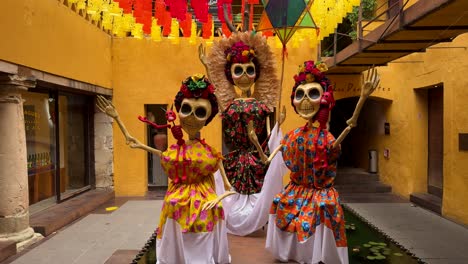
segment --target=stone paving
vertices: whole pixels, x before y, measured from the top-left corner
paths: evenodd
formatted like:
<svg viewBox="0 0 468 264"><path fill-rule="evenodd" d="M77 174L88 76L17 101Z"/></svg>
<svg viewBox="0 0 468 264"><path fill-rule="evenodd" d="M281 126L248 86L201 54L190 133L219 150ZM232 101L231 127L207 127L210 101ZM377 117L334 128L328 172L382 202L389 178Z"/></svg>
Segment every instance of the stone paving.
<svg viewBox="0 0 468 264"><path fill-rule="evenodd" d="M120 203L119 209L111 213L106 213L102 208L66 227L46 239L33 248L28 250L9 263L20 264L40 264L44 263L53 264L74 263L90 264L117 263L111 261L105 262L116 252L130 252L128 257L134 256L135 250L140 250L151 235L159 220L159 213L161 206L161 200L130 200ZM429 264L455 264L468 263L468 231L466 227L456 224L433 213L400 201L396 203L348 203L347 205L405 247ZM264 248L266 234L265 230L261 230L247 237L229 236L230 249L233 264L266 263L277 263Z"/></svg>
<svg viewBox="0 0 468 264"><path fill-rule="evenodd" d="M408 203L349 203L348 206L403 246L418 257L429 264L464 264L468 263L468 229L462 226L441 217L431 212Z"/></svg>
<svg viewBox="0 0 468 264"><path fill-rule="evenodd" d="M162 205L162 201L154 200L143 200L139 201L128 201L117 210L109 214L90 214L56 233L12 262L15 264L55 264L103 264L117 250L122 249L126 250L141 249L154 231L159 220L159 213Z"/></svg>

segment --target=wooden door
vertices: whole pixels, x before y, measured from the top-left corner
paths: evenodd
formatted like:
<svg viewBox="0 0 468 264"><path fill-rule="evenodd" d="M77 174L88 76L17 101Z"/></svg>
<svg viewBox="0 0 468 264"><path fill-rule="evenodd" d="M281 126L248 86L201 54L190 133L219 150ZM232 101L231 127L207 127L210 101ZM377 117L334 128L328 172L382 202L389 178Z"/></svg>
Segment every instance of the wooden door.
<svg viewBox="0 0 468 264"><path fill-rule="evenodd" d="M438 85L428 90L428 193L435 195L442 198L443 182L443 85Z"/></svg>

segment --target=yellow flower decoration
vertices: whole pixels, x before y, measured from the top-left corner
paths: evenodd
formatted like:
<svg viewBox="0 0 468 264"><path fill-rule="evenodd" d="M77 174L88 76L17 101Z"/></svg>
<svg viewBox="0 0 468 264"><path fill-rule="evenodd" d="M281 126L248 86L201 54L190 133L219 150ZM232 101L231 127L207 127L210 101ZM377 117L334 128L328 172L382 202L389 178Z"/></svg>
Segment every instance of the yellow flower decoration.
<svg viewBox="0 0 468 264"><path fill-rule="evenodd" d="M304 71L304 66L303 65L299 65L299 73L305 72Z"/></svg>
<svg viewBox="0 0 468 264"><path fill-rule="evenodd" d="M228 54L226 58L226 59L229 63L231 60L231 54Z"/></svg>
<svg viewBox="0 0 468 264"><path fill-rule="evenodd" d="M249 55L250 51L245 50L242 52L242 56L246 57L247 56Z"/></svg>
<svg viewBox="0 0 468 264"><path fill-rule="evenodd" d="M306 73L306 83L311 83L315 81L315 78L313 74L308 73L307 75Z"/></svg>
<svg viewBox="0 0 468 264"><path fill-rule="evenodd" d="M256 56L255 53L256 52L252 49L250 49L250 53L254 56Z"/></svg>
<svg viewBox="0 0 468 264"><path fill-rule="evenodd" d="M204 79L204 75L202 74L195 74L191 76L191 79L195 82L199 81L200 80Z"/></svg>
<svg viewBox="0 0 468 264"><path fill-rule="evenodd" d="M328 71L328 68L326 64L322 62L323 63L319 63L321 64L316 65L316 68L322 72L324 72Z"/></svg>

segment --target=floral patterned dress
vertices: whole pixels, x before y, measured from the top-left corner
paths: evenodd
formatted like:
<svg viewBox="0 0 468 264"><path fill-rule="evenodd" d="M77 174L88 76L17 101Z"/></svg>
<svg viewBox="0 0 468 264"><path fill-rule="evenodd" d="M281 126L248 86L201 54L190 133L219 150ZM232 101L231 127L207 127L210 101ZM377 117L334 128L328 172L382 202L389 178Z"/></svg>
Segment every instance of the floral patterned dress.
<svg viewBox="0 0 468 264"><path fill-rule="evenodd" d="M221 203L210 210L202 210L203 205L208 201L215 199L217 196L215 191L213 174L217 169L217 163L222 158L221 154L202 141L197 140L193 143L186 144L182 146L175 144L169 147L169 149L162 153L161 159L161 163L167 175L172 179L176 174L181 175L186 174L186 179L176 184L171 181L165 196L158 229L157 234L158 239L163 238L164 225L168 219L172 219L178 223L183 233L191 232L193 233L208 232L212 231L217 222L224 219L224 213Z"/></svg>
<svg viewBox="0 0 468 264"><path fill-rule="evenodd" d="M282 141L282 154L286 165L291 171L289 184L274 199L269 214L276 214L275 224L280 230L296 234L298 242L304 242L314 235L316 229L320 224L324 224L326 228L332 230L337 247L346 247L347 244L343 211L338 193L333 186L336 173L337 160L340 153L340 148L331 148L335 140L332 134L322 130L319 136L317 146L324 147L328 158L328 166L324 168L314 160L316 153L313 138L320 132L318 128L305 126L296 129L288 133Z"/></svg>
<svg viewBox="0 0 468 264"><path fill-rule="evenodd" d="M255 147L249 139L247 131L247 125L252 119L260 143L265 142L267 133L266 128L266 119L271 112L265 104L253 98L247 98L233 101L225 110L222 114L225 143L231 147L232 151L226 155L224 163L226 175L236 192L247 195L259 193L263 185L265 174L268 167L261 162L259 155ZM268 147L265 147L265 151L268 156Z"/></svg>

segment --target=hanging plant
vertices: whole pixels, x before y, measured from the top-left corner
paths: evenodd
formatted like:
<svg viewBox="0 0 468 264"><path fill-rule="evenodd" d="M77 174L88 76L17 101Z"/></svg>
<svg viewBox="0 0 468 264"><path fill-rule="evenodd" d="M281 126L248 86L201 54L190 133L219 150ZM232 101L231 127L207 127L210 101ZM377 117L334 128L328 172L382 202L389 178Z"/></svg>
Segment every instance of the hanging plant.
<svg viewBox="0 0 468 264"><path fill-rule="evenodd" d="M377 0L361 0L362 10L362 18L368 20L372 19L375 15L375 11L377 7ZM353 11L352 12L348 14L347 19L351 22L351 26L353 31L350 32L349 35L353 40L357 39L357 25L359 17L359 7L357 6L353 7Z"/></svg>

